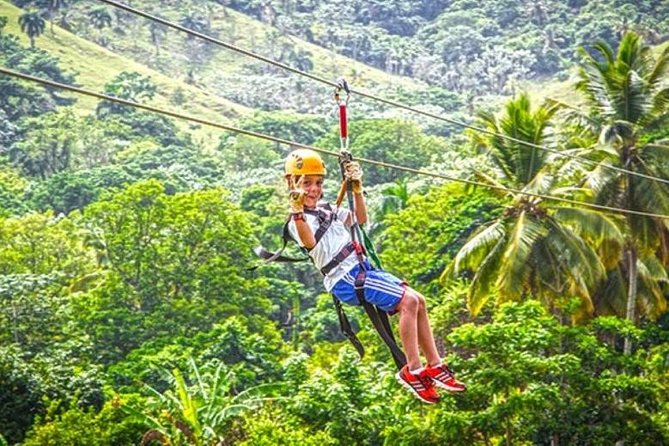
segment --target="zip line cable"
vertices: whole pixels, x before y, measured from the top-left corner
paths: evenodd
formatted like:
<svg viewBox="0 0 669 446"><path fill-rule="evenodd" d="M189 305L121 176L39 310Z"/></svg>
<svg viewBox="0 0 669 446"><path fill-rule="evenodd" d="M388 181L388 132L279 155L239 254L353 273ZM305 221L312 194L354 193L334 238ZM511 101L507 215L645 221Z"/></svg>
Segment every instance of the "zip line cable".
<svg viewBox="0 0 669 446"><path fill-rule="evenodd" d="M298 148L310 149L323 154L339 157L340 153L300 143L211 121L180 113L142 104L46 79L40 78L2 67L0 67L0 74L10 76L83 95L124 105L171 117L204 125ZM571 199L536 193L484 183L478 181L452 177L447 175L424 170L406 167L374 160L355 157L359 162L416 174L428 176L485 188L498 190L515 194L528 196L545 200L557 201L598 210L604 212L634 215L662 219L669 219L669 215L658 214L589 203Z"/></svg>
<svg viewBox="0 0 669 446"><path fill-rule="evenodd" d="M350 89L350 93L408 111L452 124L491 136L499 137L512 142L532 148L553 153L563 157L578 160L587 165L605 168L669 185L669 180L619 167L609 164L601 164L595 161L573 154L564 153L558 150L536 144L486 129L422 110L391 100L358 90ZM278 67L296 74L333 87L339 87L338 83L293 67L283 63L258 54L200 32L191 29L157 16L113 0L98 0L104 3L188 34L233 51Z"/></svg>

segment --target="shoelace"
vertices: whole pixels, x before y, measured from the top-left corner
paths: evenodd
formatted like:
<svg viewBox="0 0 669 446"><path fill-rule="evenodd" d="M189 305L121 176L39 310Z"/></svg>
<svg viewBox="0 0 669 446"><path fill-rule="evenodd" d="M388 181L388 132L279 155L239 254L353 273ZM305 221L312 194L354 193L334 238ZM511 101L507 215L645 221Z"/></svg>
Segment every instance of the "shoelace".
<svg viewBox="0 0 669 446"><path fill-rule="evenodd" d="M417 375L417 377L422 384L425 388L427 390L433 387L434 387L434 385L431 378L428 376L421 373L422 374Z"/></svg>
<svg viewBox="0 0 669 446"><path fill-rule="evenodd" d="M447 374L449 378L454 378L454 374L453 372L447 365L443 364L438 367L442 372L443 372Z"/></svg>

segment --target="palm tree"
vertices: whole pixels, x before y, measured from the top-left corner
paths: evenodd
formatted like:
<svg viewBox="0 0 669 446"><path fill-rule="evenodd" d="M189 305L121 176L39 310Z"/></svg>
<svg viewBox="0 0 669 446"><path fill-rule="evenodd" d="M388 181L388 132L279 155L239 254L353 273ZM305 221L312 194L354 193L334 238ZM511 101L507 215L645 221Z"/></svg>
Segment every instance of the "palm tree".
<svg viewBox="0 0 669 446"><path fill-rule="evenodd" d="M106 27L112 27L112 16L108 11L106 7L101 6L93 9L88 13L89 18L90 22L97 31L101 36L102 30ZM102 35L99 39L99 42L102 46L106 46L107 41Z"/></svg>
<svg viewBox="0 0 669 446"><path fill-rule="evenodd" d="M54 24L54 16L55 12L64 7L67 6L66 0L47 0L47 4L48 14L50 25L50 30L53 35L54 31L53 26Z"/></svg>
<svg viewBox="0 0 669 446"><path fill-rule="evenodd" d="M38 11L33 9L28 11L20 16L18 21L21 31L25 33L29 36L31 44L31 48L35 48L35 39L45 32L45 22L41 15Z"/></svg>
<svg viewBox="0 0 669 446"><path fill-rule="evenodd" d="M598 249L605 246L610 247L622 244L622 236L613 218L591 210L564 205L519 193L500 191L509 203L500 217L483 225L462 247L441 278L469 271L474 273L467 302L473 314L477 314L492 294L496 294L499 302L518 300L530 295L541 298L551 306L563 296L575 296L581 299L581 313L593 312L592 292L605 273L605 264L597 253ZM496 168L499 181L491 175L478 173L480 180L499 188L506 187L532 194L572 196L576 188L562 187L560 181L563 174L558 164L548 152L514 142L502 137L471 133L472 140L481 148L485 149ZM505 113L499 118L485 111L478 114L481 124L494 133L506 135L536 145L550 144L552 131L551 121L558 108L556 105L540 107L533 112L527 94L522 95L506 104ZM611 255L617 260L616 249L608 249L604 260L610 262Z"/></svg>
<svg viewBox="0 0 669 446"><path fill-rule="evenodd" d="M581 53L584 59L576 88L584 95L589 111L588 117L590 124L586 129L599 136L599 141L586 152L594 159L600 160L601 165L588 174L585 186L594 191L596 203L661 214L669 214L669 189L666 184L626 173L604 168L603 164L611 164L630 171L656 177L669 178L669 166L665 163L669 152L666 128L669 118L669 89L666 84L669 67L669 47L665 49L655 61L650 47L644 45L637 34L630 32L623 36L616 55L609 45L603 42L594 45L592 54L582 48ZM657 282L667 279L662 265L669 265L669 220L629 215L625 219L626 238L623 258L600 293L603 303L619 314L622 310L619 301L624 300L624 313L627 320L635 322L638 308L648 317L654 318L666 311L667 302ZM624 353L631 354L631 338L625 338Z"/></svg>

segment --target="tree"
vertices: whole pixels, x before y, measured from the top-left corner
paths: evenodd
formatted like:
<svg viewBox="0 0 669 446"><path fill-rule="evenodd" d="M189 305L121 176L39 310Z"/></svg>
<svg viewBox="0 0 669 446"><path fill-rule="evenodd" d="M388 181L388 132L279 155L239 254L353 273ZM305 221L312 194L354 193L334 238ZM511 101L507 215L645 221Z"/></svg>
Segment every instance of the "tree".
<svg viewBox="0 0 669 446"><path fill-rule="evenodd" d="M161 42L167 32L167 30L165 26L155 21L151 21L149 25L149 29L151 40L155 48L156 52L156 56L160 55Z"/></svg>
<svg viewBox="0 0 669 446"><path fill-rule="evenodd" d="M185 36L187 51L186 55L189 61L187 79L189 83L195 83L195 73L206 60L209 45L193 35L189 34ZM194 10L190 10L180 19L179 23L183 26L197 32L210 35L213 35L208 21L198 12Z"/></svg>
<svg viewBox="0 0 669 446"><path fill-rule="evenodd" d="M105 85L105 94L134 102L139 102L151 100L156 95L157 87L152 81L150 76L143 76L137 72L132 72L124 71L119 74L110 82ZM126 115L136 113L136 111L130 107L107 101L101 101L96 109L96 113L99 118L114 114Z"/></svg>
<svg viewBox="0 0 669 446"><path fill-rule="evenodd" d="M54 16L55 12L67 6L67 0L46 0L50 24L50 28L52 35L54 32L53 26L54 22Z"/></svg>
<svg viewBox="0 0 669 446"><path fill-rule="evenodd" d="M106 27L112 27L112 17L106 7L102 6L98 6L91 10L88 15L90 22L97 31L101 35L102 30ZM98 40L101 45L106 46L107 42L106 38L100 36Z"/></svg>
<svg viewBox="0 0 669 446"><path fill-rule="evenodd" d="M35 38L43 34L45 30L45 22L38 10L30 10L19 17L19 23L21 31L27 34L30 39L31 44L31 48L35 48Z"/></svg>
<svg viewBox="0 0 669 446"><path fill-rule="evenodd" d="M5 16L0 16L0 37L2 36L3 30L6 26L8 22L8 18Z"/></svg>
<svg viewBox="0 0 669 446"><path fill-rule="evenodd" d="M78 151L78 136L75 130L78 124L71 110L47 114L39 118L33 118L29 121L31 125L21 141L14 144L8 152L10 160L28 175L45 179L59 172L70 169Z"/></svg>
<svg viewBox="0 0 669 446"><path fill-rule="evenodd" d="M669 214L669 189L666 184L605 168L610 164L636 173L669 179L669 167L666 163L669 147L666 143L666 126L669 121L669 89L666 84L669 67L669 48L665 48L656 60L653 56L651 48L645 45L637 34L631 32L624 35L616 54L608 44L600 42L593 46L593 53L581 48L583 60L576 89L583 94L589 109L589 131L600 135L599 142L586 152L600 161L599 167L588 173L585 185L594 191L597 203L633 210L664 214ZM609 274L609 280L601 291L605 304L617 312L622 308L615 302L616 298L625 300L624 315L630 321L636 321L638 308L648 317L654 318L666 311L667 301L658 282L667 280L663 267L669 264L669 246L666 241L668 231L666 221L635 215L627 215L625 219L625 237L624 255L616 269ZM631 354L631 339L626 336L624 350Z"/></svg>
<svg viewBox="0 0 669 446"><path fill-rule="evenodd" d="M466 272L474 273L467 303L476 315L491 296L497 294L499 302L514 301L533 296L544 298L552 305L562 296L577 296L581 299L583 312L593 313L592 295L597 284L604 277L605 266L595 249L610 239L613 246L622 243L622 236L614 218L591 210L564 205L520 193L499 191L509 202L501 216L481 226L460 250L444 274L444 279L451 273L460 274ZM501 180L479 172L481 180L497 187L509 187L528 193L559 196L560 172L553 167L548 152L500 137L486 134L471 134L474 141L482 148L487 150ZM537 145L548 143L551 130L551 119L557 110L556 106L540 107L532 111L529 97L524 93L519 98L508 102L503 115L498 118L487 112L478 113L481 124L492 132L509 136ZM617 251L609 248L608 255L617 261ZM604 262L611 263L611 258L605 258Z"/></svg>

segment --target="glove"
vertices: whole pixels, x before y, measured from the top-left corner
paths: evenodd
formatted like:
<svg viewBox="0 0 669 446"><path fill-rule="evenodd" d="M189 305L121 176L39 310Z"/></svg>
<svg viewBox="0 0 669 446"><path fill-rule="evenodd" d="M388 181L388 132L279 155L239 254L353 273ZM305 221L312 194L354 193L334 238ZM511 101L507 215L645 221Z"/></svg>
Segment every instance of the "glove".
<svg viewBox="0 0 669 446"><path fill-rule="evenodd" d="M290 188L288 196L291 213L295 214L302 213L304 209L304 203L306 192L301 188L302 178L295 183L291 178L290 184Z"/></svg>
<svg viewBox="0 0 669 446"><path fill-rule="evenodd" d="M362 176L363 172L358 162L354 161L348 161L344 163L344 175L347 180L351 181L351 189L353 193L362 193Z"/></svg>

